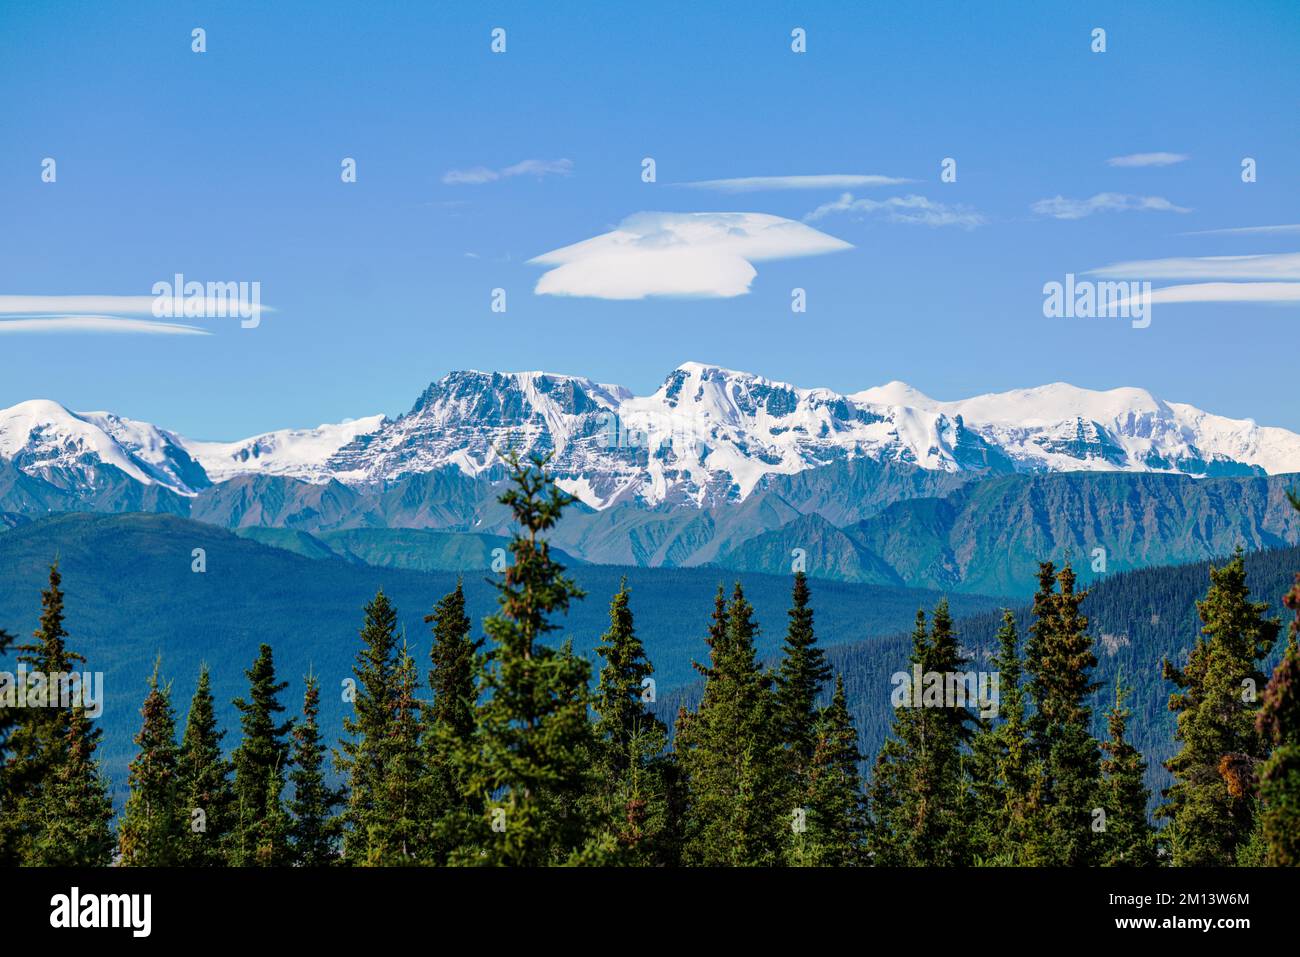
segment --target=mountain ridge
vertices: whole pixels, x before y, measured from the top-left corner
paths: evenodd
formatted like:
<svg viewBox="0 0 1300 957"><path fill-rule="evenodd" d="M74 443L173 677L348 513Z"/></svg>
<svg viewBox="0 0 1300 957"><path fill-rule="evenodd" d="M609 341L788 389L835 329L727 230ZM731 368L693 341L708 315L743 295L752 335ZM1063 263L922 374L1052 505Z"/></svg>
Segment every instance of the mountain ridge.
<svg viewBox="0 0 1300 957"><path fill-rule="evenodd" d="M1144 389L1085 390L1062 382L941 402L898 380L851 394L799 386L692 360L679 365L650 396L581 376L543 372L452 371L425 388L407 412L394 418L373 415L308 429L282 429L231 442L195 441L153 425L105 413L77 413L49 400L31 400L0 411L0 458L64 490L93 489L108 465L135 481L193 499L210 486L249 476L270 476L359 489L390 487L414 476L454 470L471 479L498 473L502 447L550 455L559 484L589 507L600 511L623 503L703 509L742 502L776 481L844 462L864 460L916 467L926 472L973 476L1050 472L1142 472L1212 477L1300 472L1300 434L1156 398Z"/></svg>

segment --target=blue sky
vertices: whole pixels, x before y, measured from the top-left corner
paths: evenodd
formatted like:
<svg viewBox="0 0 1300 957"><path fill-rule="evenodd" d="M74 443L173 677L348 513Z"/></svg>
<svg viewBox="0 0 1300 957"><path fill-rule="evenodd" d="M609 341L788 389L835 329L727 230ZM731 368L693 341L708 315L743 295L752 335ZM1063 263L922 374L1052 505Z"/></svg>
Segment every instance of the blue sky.
<svg viewBox="0 0 1300 957"><path fill-rule="evenodd" d="M1131 384L1220 413L1300 429L1291 355L1300 302L1159 303L1145 330L1118 319L1045 319L1042 284L1116 263L1218 256L1277 256L1287 279L1300 232L1186 234L1300 222L1300 12L1293 3L1208 4L1069 3L631 4L80 3L4 0L0 15L0 296L146 295L160 279L257 280L271 312L255 330L228 320L200 320L208 335L0 334L0 407L37 396L152 421L195 438L224 438L408 408L427 383L454 368L568 371L650 392L677 363L693 359L849 392L899 378L942 400L1060 380L1097 389ZM534 294L547 268L527 260L605 233L636 213L750 212L799 222L847 192L872 208L824 214L805 223L852 249L760 262L743 296L628 300ZM832 174L907 178L904 184L738 192L673 185L707 180ZM1097 198L1099 206L1153 205L1059 219L1035 203ZM1108 159L1152 152L1186 157L1165 165L1108 165ZM791 288L807 289L807 313L790 312ZM507 29L506 53L489 51L491 28ZM942 158L957 159L957 182L939 182ZM342 158L356 158L358 182L340 182ZM1240 161L1256 158L1258 182L1241 182ZM790 51L792 28L807 30L807 53ZM191 52L192 28L207 30L207 53ZM1106 29L1107 52L1090 52L1092 28ZM657 183L641 182L641 159L656 159ZM506 289L507 312L490 311L491 289ZM41 182L42 158L57 160L57 182Z"/></svg>

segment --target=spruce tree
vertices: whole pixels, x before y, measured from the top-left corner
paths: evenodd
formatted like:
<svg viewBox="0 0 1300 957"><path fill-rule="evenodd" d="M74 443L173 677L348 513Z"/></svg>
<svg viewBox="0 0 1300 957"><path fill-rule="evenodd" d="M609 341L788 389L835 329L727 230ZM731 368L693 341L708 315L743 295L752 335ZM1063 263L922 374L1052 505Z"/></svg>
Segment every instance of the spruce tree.
<svg viewBox="0 0 1300 957"><path fill-rule="evenodd" d="M249 698L233 701L241 716L241 743L232 756L236 818L231 851L230 863L235 866L253 866L272 858L280 860L280 844L273 832L281 825L277 818L282 811L279 801L289 750L286 738L292 726L292 721L279 722L276 717L286 709L277 696L287 687L287 682L276 682L272 648L263 643L253 664L245 673L250 683ZM275 816L277 821L269 821L268 816Z"/></svg>
<svg viewBox="0 0 1300 957"><path fill-rule="evenodd" d="M398 650L393 675L392 735L384 756L384 776L381 787L382 821L370 833L368 863L378 865L407 865L416 863L425 851L422 841L429 831L428 823L422 816L428 804L421 798L424 769L420 734L421 728L420 702L416 698L419 682L417 666L404 641Z"/></svg>
<svg viewBox="0 0 1300 957"><path fill-rule="evenodd" d="M436 865L446 863L452 849L458 842L453 824L448 820L462 805L462 783L455 772L452 757L456 750L465 747L474 731L476 701L475 662L483 641L470 638L471 622L465 611L465 599L462 582L458 580L456 589L443 597L424 621L433 625L432 664L428 677L433 701L422 710L426 781L423 788L427 834L422 838L427 858Z"/></svg>
<svg viewBox="0 0 1300 957"><path fill-rule="evenodd" d="M107 781L94 755L100 731L90 728L90 719L84 707L77 707L70 713L67 737L67 755L55 770L48 791L50 802L44 840L38 858L31 862L46 866L99 867L112 863L117 841L111 828L114 812Z"/></svg>
<svg viewBox="0 0 1300 957"><path fill-rule="evenodd" d="M1100 750L1091 732L1092 713L1087 701L1098 686L1091 677L1097 663L1086 617L1079 610L1088 592L1075 590L1076 576L1068 563L1056 574L1051 563L1040 565L1040 588L1034 602L1035 621L1027 648L1026 663L1036 710L1031 721L1045 777L1042 816L1027 854L1036 863L1072 866L1096 864L1103 850L1094 827L1100 792Z"/></svg>
<svg viewBox="0 0 1300 957"><path fill-rule="evenodd" d="M1274 645L1281 623L1266 617L1268 602L1251 602L1245 580L1244 556L1240 549L1225 566L1210 568L1211 586L1196 608L1204 627L1182 669L1165 660L1164 676L1179 688L1169 698L1169 708L1178 714L1176 740L1182 745L1178 753L1165 764L1176 782L1164 792L1167 802L1156 813L1169 820L1168 834L1173 863L1177 866L1230 866L1236 861L1239 847L1247 843L1254 828L1255 782L1261 765L1268 755L1255 725L1257 705L1254 689L1263 687L1268 679L1258 667Z"/></svg>
<svg viewBox="0 0 1300 957"><path fill-rule="evenodd" d="M9 738L17 721L18 709L7 702L0 702L0 867L15 866L18 862L17 848L13 844L16 837L12 827L13 805L17 795L9 780L5 770L9 765ZM11 634L0 628L0 660L5 659L15 639ZM7 688L3 693L7 694L12 690L16 696L16 688Z"/></svg>
<svg viewBox="0 0 1300 957"><path fill-rule="evenodd" d="M9 741L9 760L0 771L0 790L7 795L6 812L0 822L0 846L4 855L30 866L103 862L105 836L111 833L103 812L108 790L95 756L101 734L85 711L84 688L72 669L86 659L68 648L61 575L56 561L50 568L48 587L42 591L42 613L33 640L18 646L18 662L27 670L27 707L18 709ZM86 835L87 843L80 848L66 843L68 834Z"/></svg>
<svg viewBox="0 0 1300 957"><path fill-rule="evenodd" d="M928 635L924 614L918 611L910 660L914 670L894 690L893 740L884 746L874 772L871 809L874 831L869 842L874 862L881 865L952 866L968 863L973 857L961 750L971 736L974 719L965 702L947 699L950 677L960 672L966 663L953 629L946 599L936 607ZM923 688L914 688L918 671Z"/></svg>
<svg viewBox="0 0 1300 957"><path fill-rule="evenodd" d="M555 485L546 457L535 455L525 461L512 451L505 456L512 486L499 499L511 512L519 528L508 546L512 560L497 583L499 611L484 621L491 648L477 657L477 674L483 697L476 705L475 731L470 740L456 749L453 762L468 807L459 815L465 842L452 853L455 864L541 865L590 861L596 849L594 823L571 811L592 786L589 760L595 741L588 718L590 665L566 644L556 650L541 640L559 627L552 618L567 612L571 600L583 594L552 555L544 537L573 499Z"/></svg>
<svg viewBox="0 0 1300 957"><path fill-rule="evenodd" d="M356 717L343 720L346 738L335 753L336 766L347 782L348 797L344 813L343 858L350 864L359 865L375 859L377 847L390 823L389 810L384 803L388 756L394 736L394 677L397 619L397 612L381 589L364 609L365 619L360 634L362 646L353 669L356 683L351 695Z"/></svg>
<svg viewBox="0 0 1300 957"><path fill-rule="evenodd" d="M675 856L669 796L668 756L664 753L667 743L667 728L646 706L654 670L635 631L626 578L610 605L610 624L596 650L604 661L593 704L596 715L596 778L599 783L593 813L608 824L617 837L621 860L630 864L670 864Z"/></svg>
<svg viewBox="0 0 1300 957"><path fill-rule="evenodd" d="M288 835L294 864L303 867L326 867L336 862L338 854L339 821L334 812L343 802L343 792L328 785L324 772L326 750L319 731L319 711L320 697L319 682L312 673L306 677L301 720L293 728L293 766L289 776L294 790L290 811L292 821Z"/></svg>
<svg viewBox="0 0 1300 957"><path fill-rule="evenodd" d="M710 665L697 667L706 678L700 707L677 733L677 749L688 787L684 856L687 863L708 866L769 866L783 863L796 813L786 779L772 676L758 663L755 642L758 628L741 585L737 582L729 605L716 607L708 641L711 653Z"/></svg>
<svg viewBox="0 0 1300 957"><path fill-rule="evenodd" d="M801 571L795 574L783 659L776 678L777 705L783 743L789 748L793 790L800 794L807 789L807 773L817 742L819 716L817 702L823 686L832 674L822 649L817 645L813 621L813 611L809 605L810 593L805 574Z"/></svg>
<svg viewBox="0 0 1300 957"><path fill-rule="evenodd" d="M866 807L858 766L862 758L858 748L858 735L849 712L842 677L837 675L831 703L819 713L815 731L814 749L807 770L807 781L804 797L806 808L805 831L796 835L794 855L797 863L813 866L839 867L860 865L866 862Z"/></svg>
<svg viewBox="0 0 1300 957"><path fill-rule="evenodd" d="M263 793L265 804L257 818L253 830L253 840L254 850L252 860L246 863L260 867L285 867L293 863L293 851L291 845L292 821L283 801L284 775L279 767L272 766L266 769L266 781Z"/></svg>
<svg viewBox="0 0 1300 957"><path fill-rule="evenodd" d="M1107 866L1153 867L1157 862L1156 834L1147 817L1150 794L1144 782L1146 763L1141 754L1126 738L1128 720L1132 712L1123 704L1131 691L1117 677L1114 704L1107 713L1108 739L1100 745L1105 756L1100 765L1102 781L1100 806L1104 812L1103 850L1100 863Z"/></svg>
<svg viewBox="0 0 1300 957"><path fill-rule="evenodd" d="M177 863L186 867L221 866L227 862L228 845L235 823L234 794L230 778L231 768L220 746L225 733L218 728L208 666L204 663L200 668L196 689L191 701L178 755L178 791L180 807L185 819Z"/></svg>
<svg viewBox="0 0 1300 957"><path fill-rule="evenodd" d="M1300 638L1300 575L1297 582L1284 600L1285 605L1296 612L1284 654L1263 694L1257 721L1257 732L1273 748L1259 775L1259 830L1264 849L1264 863L1271 866L1300 867L1300 648L1297 643Z"/></svg>
<svg viewBox="0 0 1300 957"><path fill-rule="evenodd" d="M1033 801L1034 784L1039 772L1032 753L1023 681L1023 668L1014 613L1008 609L1003 612L1002 624L997 634L998 649L991 660L998 673L998 713L993 720L983 720L971 746L972 792L972 819L970 824L976 863L1003 866L1021 863L1035 809Z"/></svg>
<svg viewBox="0 0 1300 957"><path fill-rule="evenodd" d="M178 780L178 751L175 735L175 718L170 699L170 685L159 686L160 661L156 661L153 675L148 680L148 693L141 709L142 725L134 740L139 750L129 767L129 792L119 830L119 844L121 863L126 866L165 867L177 864L188 820L180 800Z"/></svg>

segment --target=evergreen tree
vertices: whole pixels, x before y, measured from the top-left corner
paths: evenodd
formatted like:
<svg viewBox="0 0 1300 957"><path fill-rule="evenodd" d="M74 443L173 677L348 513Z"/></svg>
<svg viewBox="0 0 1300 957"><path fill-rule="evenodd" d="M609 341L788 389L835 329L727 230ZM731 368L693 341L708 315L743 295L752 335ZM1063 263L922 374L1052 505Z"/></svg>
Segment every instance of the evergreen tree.
<svg viewBox="0 0 1300 957"><path fill-rule="evenodd" d="M1127 725L1131 712L1123 703L1131 691L1117 677L1114 704L1107 713L1108 739L1100 745L1106 756L1101 762L1102 784L1100 806L1104 812L1104 836L1101 863L1108 866L1154 866L1157 862L1156 833L1146 817L1150 794L1144 782L1146 763L1141 754L1126 738Z"/></svg>
<svg viewBox="0 0 1300 957"><path fill-rule="evenodd" d="M141 709L142 725L134 740L139 750L129 767L129 793L119 831L119 844L122 865L129 866L167 867L177 864L187 821L178 794L178 750L176 742L174 713L170 700L170 685L159 686L159 659L148 682L149 690Z"/></svg>
<svg viewBox="0 0 1300 957"><path fill-rule="evenodd" d="M819 713L813 752L807 771L805 832L796 835L794 855L796 862L813 866L839 867L860 865L866 861L866 808L858 767L862 757L858 749L858 736L848 709L842 677L838 675L830 705Z"/></svg>
<svg viewBox="0 0 1300 957"><path fill-rule="evenodd" d="M18 646L18 661L26 671L26 707L16 709L8 762L0 771L0 791L7 796L6 812L0 820L0 853L20 863L35 866L66 863L100 863L104 857L103 845L106 838L111 847L111 832L102 813L108 790L95 757L101 731L92 725L85 707L85 689L73 669L85 659L68 648L61 577L57 562L50 567L48 588L42 591L42 613L33 640ZM82 847L67 845L67 835L83 834L88 842Z"/></svg>
<svg viewBox="0 0 1300 957"><path fill-rule="evenodd" d="M612 828L617 837L621 860L631 864L672 863L676 855L673 826L669 816L669 780L666 727L645 705L654 698L647 696L653 685L653 668L635 631L626 578L610 605L610 627L595 650L604 660L593 705L596 715L596 778L599 783L594 813Z"/></svg>
<svg viewBox="0 0 1300 957"><path fill-rule="evenodd" d="M1178 714L1176 738L1182 749L1165 764L1176 782L1164 792L1167 802L1156 812L1169 820L1168 834L1173 863L1177 866L1233 865L1240 846L1247 843L1254 828L1255 780L1267 753L1255 726L1257 705L1253 691L1268 681L1257 664L1269 654L1281 626L1277 620L1266 618L1268 602L1251 602L1245 580L1244 556L1240 549L1226 566L1210 569L1211 586L1196 608L1204 626L1183 669L1165 661L1163 675L1180 689L1170 695L1169 708Z"/></svg>
<svg viewBox="0 0 1300 957"><path fill-rule="evenodd" d="M1273 866L1300 867L1300 647L1296 644L1300 636L1300 575L1297 582L1284 600L1285 605L1296 612L1284 654L1264 692L1257 720L1257 731L1272 747L1272 752L1260 771L1259 797L1260 801L1259 830L1264 849L1264 863Z"/></svg>
<svg viewBox="0 0 1300 957"><path fill-rule="evenodd" d="M250 866L281 859L279 842L273 833L280 823L267 818L282 813L279 798L290 747L286 739L293 722L277 722L277 715L286 709L277 697L287 686L287 682L276 682L272 648L263 643L253 664L245 673L250 682L249 699L236 699L234 703L241 715L241 743L232 756L236 817L230 860L233 866Z"/></svg>
<svg viewBox="0 0 1300 957"><path fill-rule="evenodd" d="M452 756L457 749L465 747L474 731L477 691L475 683L475 661L483 642L470 637L471 623L465 611L465 599L462 582L458 580L456 589L442 598L424 621L433 625L432 664L428 677L433 702L422 710L426 781L423 788L426 803L425 816L428 833L422 838L429 861L444 864L457 841L449 818L462 804L462 783L455 773ZM481 812L481 801L470 810Z"/></svg>
<svg viewBox="0 0 1300 957"><path fill-rule="evenodd" d="M283 802L284 775L282 769L276 766L266 768L266 781L263 793L266 802L252 828L254 851L252 860L246 863L261 867L285 867L293 863L293 851L291 844L292 821Z"/></svg>
<svg viewBox="0 0 1300 957"><path fill-rule="evenodd" d="M708 642L712 656L708 666L695 665L706 678L700 707L677 732L677 749L688 787L684 855L687 863L709 866L768 866L783 863L795 812L786 783L773 681L757 660L753 611L738 582L729 605L723 606L719 595Z"/></svg>
<svg viewBox="0 0 1300 957"><path fill-rule="evenodd" d="M293 862L301 867L325 867L337 861L337 841L340 828L334 812L343 802L343 792L329 786L324 776L325 748L319 730L320 685L313 674L306 676L302 717L293 728L293 767L289 776L294 788L294 794L290 807L292 822L289 833Z"/></svg>
<svg viewBox="0 0 1300 957"><path fill-rule="evenodd" d="M805 574L801 571L795 574L784 653L776 679L777 706L782 737L790 752L793 790L802 794L807 788L807 771L817 744L819 715L817 701L823 686L832 674L822 649L817 646L813 622L813 611L809 605L810 594Z"/></svg>
<svg viewBox="0 0 1300 957"><path fill-rule="evenodd" d="M887 743L876 766L872 790L873 833L871 847L874 862L881 865L952 866L968 863L973 857L961 749L971 736L973 718L964 701L949 698L948 690L966 662L955 635L946 600L936 607L928 636L924 614L918 611L910 659L913 669L906 683L899 683L894 692L893 744ZM922 687L915 689L918 673Z"/></svg>
<svg viewBox="0 0 1300 957"><path fill-rule="evenodd" d="M421 725L420 704L416 699L419 682L417 666L404 641L398 650L393 676L392 735L384 756L384 774L380 804L383 816L379 827L371 830L368 863L388 865L414 864L425 853L422 838L429 833L428 822L420 816L427 807L420 788L425 771L420 737Z"/></svg>
<svg viewBox="0 0 1300 957"><path fill-rule="evenodd" d="M1098 863L1102 850L1093 827L1100 794L1100 750L1091 732L1092 712L1086 701L1098 687L1091 675L1097 664L1086 617L1079 610L1088 592L1075 590L1076 576L1068 563L1056 574L1051 562L1040 565L1040 588L1034 602L1035 621L1027 650L1026 667L1031 676L1030 686L1036 707L1031 723L1045 778L1042 800L1042 814L1031 837L1035 843L1025 851L1031 861L1064 866L1088 865Z"/></svg>
<svg viewBox="0 0 1300 957"><path fill-rule="evenodd" d="M992 660L998 674L998 714L995 720L984 720L972 742L970 766L972 770L972 818L970 824L977 863L1007 865L1022 863L1026 844L1035 814L1034 785L1040 773L1033 756L1022 680L1023 668L1014 613L1004 609L1002 625L997 634L998 648Z"/></svg>
<svg viewBox="0 0 1300 957"><path fill-rule="evenodd" d="M56 769L49 790L50 802L44 841L37 859L32 862L45 866L97 867L111 864L117 842L112 830L114 812L107 782L94 755L100 731L90 729L90 720L84 707L77 707L70 713L67 740L67 756Z"/></svg>
<svg viewBox="0 0 1300 957"><path fill-rule="evenodd" d="M466 842L453 853L454 863L532 865L590 861L596 849L593 824L569 809L592 787L588 759L595 746L588 715L590 664L573 653L568 643L557 650L542 643L544 637L558 628L551 617L567 612L570 601L583 595L552 555L543 534L553 527L572 498L556 487L544 457L534 456L525 461L512 452L506 455L513 486L498 500L509 508L519 528L508 547L512 558L497 586L500 610L484 622L492 648L478 657L477 670L483 697L476 705L475 732L469 741L456 749L453 761L468 807L459 816Z"/></svg>
<svg viewBox="0 0 1300 957"><path fill-rule="evenodd" d="M345 718L343 724L347 736L335 753L336 766L347 782L347 802L344 814L343 858L350 864L363 864L379 856L376 851L390 822L389 810L384 803L388 757L394 737L395 663L397 612L381 589L366 607L364 624L360 632L362 646L353 669L355 687L352 692L355 718Z"/></svg>
<svg viewBox="0 0 1300 957"><path fill-rule="evenodd" d="M200 669L196 690L192 698L178 755L178 785L179 805L185 819L177 863L188 867L225 865L227 859L227 846L235 824L234 795L230 778L231 768L221 749L224 732L218 728L208 666L204 663Z"/></svg>
<svg viewBox="0 0 1300 957"><path fill-rule="evenodd" d="M10 701L0 696L0 867L15 866L18 862L17 848L12 843L16 837L11 824L13 816L13 804L17 796L6 773L9 762L9 738L17 721L16 690L11 685L3 691L3 695L15 694L15 700ZM0 628L0 659L5 659L15 639L11 634Z"/></svg>

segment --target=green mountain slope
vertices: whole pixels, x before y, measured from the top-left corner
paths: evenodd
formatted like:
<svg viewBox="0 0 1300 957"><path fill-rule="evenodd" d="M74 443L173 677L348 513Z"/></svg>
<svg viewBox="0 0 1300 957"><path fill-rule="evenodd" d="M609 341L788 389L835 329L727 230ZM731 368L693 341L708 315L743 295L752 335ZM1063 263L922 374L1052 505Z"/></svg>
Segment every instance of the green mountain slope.
<svg viewBox="0 0 1300 957"><path fill-rule="evenodd" d="M200 661L209 661L226 728L234 727L229 700L245 691L243 673L263 640L274 645L278 669L292 684L285 701L301 696L301 677L312 667L322 682L322 719L328 737L337 737L345 707L338 692L351 670L364 603L382 586L400 610L401 624L424 671L430 635L422 618L463 574L471 617L477 622L496 607L489 566L472 550L461 569L423 572L304 555L252 541L216 527L171 516L66 514L43 519L0 533L0 625L20 636L34 630L49 563L57 557L63 574L71 645L88 657L87 667L105 674L105 757L116 788L122 788L146 681L156 655L163 654L163 673L174 681L174 704L184 712ZM555 640L572 637L578 650L589 655L607 625L608 603L625 574L632 589L637 628L653 661L661 690L689 683L695 673L690 663L707 655L704 639L716 587L736 576L713 569L652 569L583 565L571 570L589 597L575 604ZM907 626L917 607L934 604L937 593L828 582L816 585L818 621L825 641L831 644L891 633ZM745 573L742 577L761 624L760 649L772 654L783 639L791 578ZM994 607L994 599L962 595L956 606L961 613ZM194 549L204 549L206 573L192 572Z"/></svg>
<svg viewBox="0 0 1300 957"><path fill-rule="evenodd" d="M1300 543L1300 515L1287 502L1285 492L1300 485L1298 475L1204 479L1153 473L1068 473L1001 477L966 485L943 497L894 502L877 515L841 529L809 523L789 525L734 545L718 556L719 566L771 572L779 569L792 547L803 547L825 563L808 565L810 574L843 580L880 581L888 568L899 582L910 586L995 594L1031 594L1038 560L1072 558L1084 581L1092 579L1095 549L1104 549L1105 570L1110 573L1145 567L1196 561L1230 552L1238 544L1251 551Z"/></svg>

